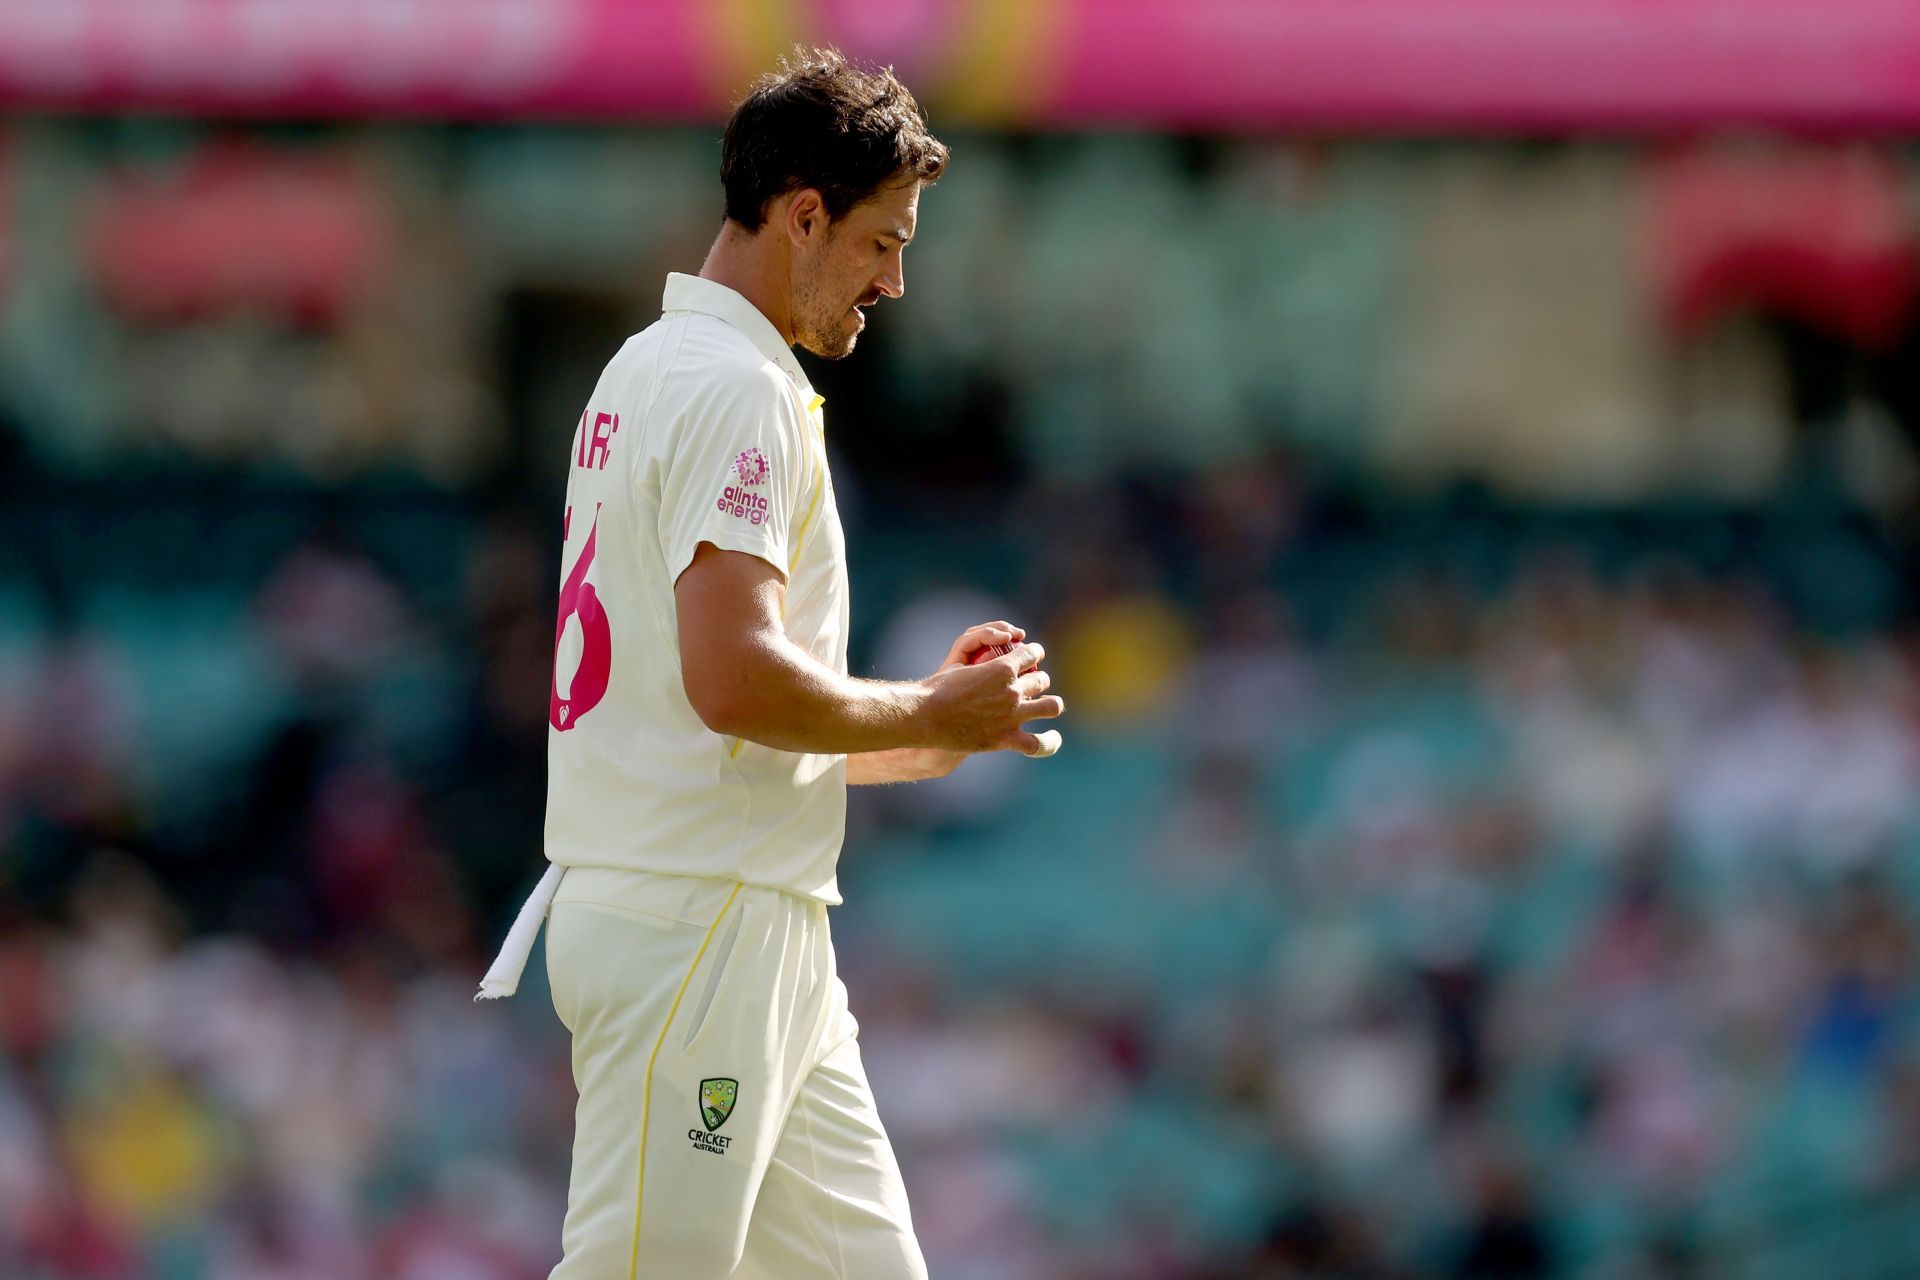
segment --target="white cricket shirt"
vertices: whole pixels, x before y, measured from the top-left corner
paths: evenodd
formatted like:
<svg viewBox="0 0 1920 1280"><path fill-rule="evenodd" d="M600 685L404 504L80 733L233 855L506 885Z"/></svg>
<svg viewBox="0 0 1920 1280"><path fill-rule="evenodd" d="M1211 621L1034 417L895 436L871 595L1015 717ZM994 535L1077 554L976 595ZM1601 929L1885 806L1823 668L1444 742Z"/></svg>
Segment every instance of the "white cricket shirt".
<svg viewBox="0 0 1920 1280"><path fill-rule="evenodd" d="M727 878L838 904L836 867L845 825L845 757L785 752L715 733L699 719L684 693L674 585L701 542L758 556L787 576L785 629L792 640L832 669L846 673L849 599L844 540L827 466L819 398L774 326L742 294L710 281L678 273L668 276L660 320L628 340L604 370L572 442L554 678L550 696L546 853L553 863Z"/></svg>

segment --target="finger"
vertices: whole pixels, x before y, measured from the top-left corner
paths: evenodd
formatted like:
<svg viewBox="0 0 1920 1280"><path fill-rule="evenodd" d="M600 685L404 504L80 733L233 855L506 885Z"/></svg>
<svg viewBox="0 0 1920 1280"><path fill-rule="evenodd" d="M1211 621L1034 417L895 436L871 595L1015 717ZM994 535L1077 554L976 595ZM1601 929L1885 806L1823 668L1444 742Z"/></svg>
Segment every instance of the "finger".
<svg viewBox="0 0 1920 1280"><path fill-rule="evenodd" d="M1021 638L1016 629L1001 623L986 623L967 628L954 644L955 651L962 654L969 654L983 648L998 646L1011 646Z"/></svg>
<svg viewBox="0 0 1920 1280"><path fill-rule="evenodd" d="M983 651L1009 647L1019 639L1018 630L1003 623L984 623L968 628L954 642L943 668L970 665L998 655L987 654L983 656Z"/></svg>
<svg viewBox="0 0 1920 1280"><path fill-rule="evenodd" d="M1036 698L1045 693L1050 687L1050 674L1044 671L1036 669L1016 678L1013 687L1018 694L1024 699Z"/></svg>
<svg viewBox="0 0 1920 1280"><path fill-rule="evenodd" d="M1062 745L1062 735L1056 730L1047 730L1037 734L1016 730L1009 733L1000 744L1006 749L1012 750L1031 758L1043 758L1056 754Z"/></svg>
<svg viewBox="0 0 1920 1280"><path fill-rule="evenodd" d="M1044 659L1045 653L1044 647L1036 642L1027 642L1016 646L1000 660L1011 663L1016 674L1020 674L1038 667Z"/></svg>
<svg viewBox="0 0 1920 1280"><path fill-rule="evenodd" d="M960 641L963 646L970 645L977 647L989 643L1008 643L1017 641L1021 636L1017 629L1002 621L974 625L963 632Z"/></svg>
<svg viewBox="0 0 1920 1280"><path fill-rule="evenodd" d="M1037 719L1058 717L1064 713L1064 700L1057 694L1023 701L1017 709L1020 724Z"/></svg>

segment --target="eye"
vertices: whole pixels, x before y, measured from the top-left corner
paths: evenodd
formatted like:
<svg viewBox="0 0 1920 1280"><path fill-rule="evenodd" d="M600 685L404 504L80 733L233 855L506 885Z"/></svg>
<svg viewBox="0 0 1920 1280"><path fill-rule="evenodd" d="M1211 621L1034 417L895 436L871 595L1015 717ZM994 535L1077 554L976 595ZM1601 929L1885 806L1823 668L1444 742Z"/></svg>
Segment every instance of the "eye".
<svg viewBox="0 0 1920 1280"><path fill-rule="evenodd" d="M876 249L879 253L884 255L888 248L887 243L883 240L878 239L875 241Z"/></svg>

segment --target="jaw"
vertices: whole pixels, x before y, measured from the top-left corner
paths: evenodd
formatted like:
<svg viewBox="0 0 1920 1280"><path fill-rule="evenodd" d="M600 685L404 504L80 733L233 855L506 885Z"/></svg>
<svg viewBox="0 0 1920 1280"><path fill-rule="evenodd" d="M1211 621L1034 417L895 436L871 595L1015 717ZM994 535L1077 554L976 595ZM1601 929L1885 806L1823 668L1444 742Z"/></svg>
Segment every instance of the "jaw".
<svg viewBox="0 0 1920 1280"><path fill-rule="evenodd" d="M846 336L838 346L829 348L826 344L802 343L803 348L813 355L829 360L841 360L851 355L857 343L857 334Z"/></svg>
<svg viewBox="0 0 1920 1280"><path fill-rule="evenodd" d="M825 359L841 359L851 354L864 327L864 319L851 323L844 323L832 329L810 327L808 331L798 335L798 345L810 353Z"/></svg>

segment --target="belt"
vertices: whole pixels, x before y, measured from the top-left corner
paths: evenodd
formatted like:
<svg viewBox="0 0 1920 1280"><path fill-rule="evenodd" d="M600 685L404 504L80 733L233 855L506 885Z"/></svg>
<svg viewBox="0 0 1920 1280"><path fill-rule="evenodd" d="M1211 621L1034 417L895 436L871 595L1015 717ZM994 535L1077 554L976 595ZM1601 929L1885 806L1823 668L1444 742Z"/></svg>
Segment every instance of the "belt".
<svg viewBox="0 0 1920 1280"><path fill-rule="evenodd" d="M495 959L481 980L475 1001L512 996L516 991L541 925L547 915L565 869L556 864L550 866L520 909Z"/></svg>

